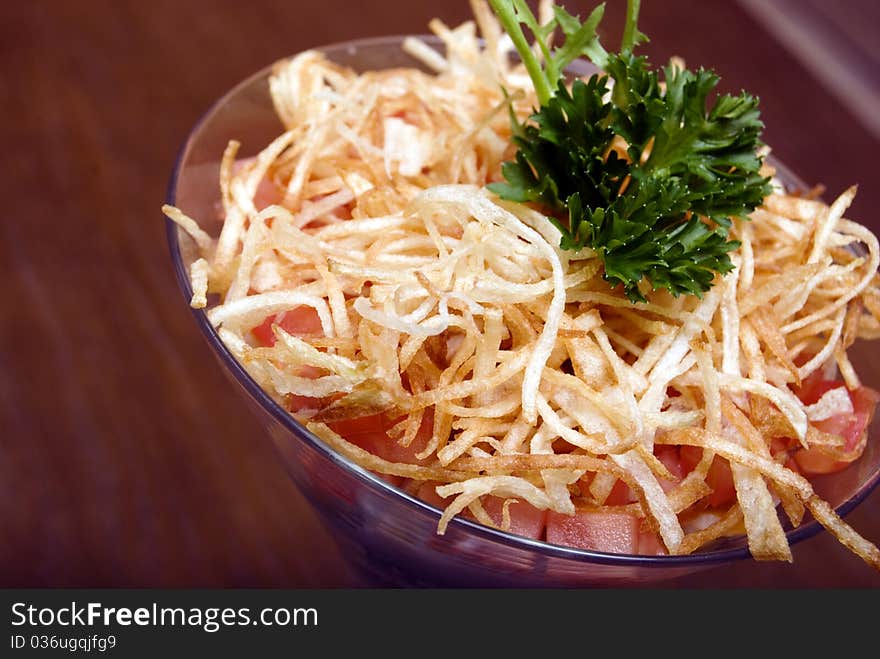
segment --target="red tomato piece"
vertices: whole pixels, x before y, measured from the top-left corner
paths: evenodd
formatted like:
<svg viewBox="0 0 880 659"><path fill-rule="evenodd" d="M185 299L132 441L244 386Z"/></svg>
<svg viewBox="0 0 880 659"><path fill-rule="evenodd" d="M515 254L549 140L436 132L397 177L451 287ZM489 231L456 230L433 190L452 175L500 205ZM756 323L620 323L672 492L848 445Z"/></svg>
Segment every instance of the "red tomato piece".
<svg viewBox="0 0 880 659"><path fill-rule="evenodd" d="M283 191L268 178L261 179L255 192L253 201L256 208L260 210L274 204L280 204L283 200ZM233 173L238 173L244 167L256 160L255 158L244 158L236 161L233 165L232 169Z"/></svg>
<svg viewBox="0 0 880 659"><path fill-rule="evenodd" d="M783 464L787 468L796 473L802 473L792 454L792 450L800 446L796 439L786 438L773 438L771 442L770 449L771 456L778 459L778 456L782 453L786 453L787 456Z"/></svg>
<svg viewBox="0 0 880 659"><path fill-rule="evenodd" d="M403 477L395 475L383 474L375 474L376 476L390 484L395 487L402 488L407 479Z"/></svg>
<svg viewBox="0 0 880 659"><path fill-rule="evenodd" d="M295 336L314 336L324 334L318 314L312 307L300 306L278 314L269 316L259 325L250 330L261 346L268 347L274 346L276 339L272 329L272 324L277 324L288 333Z"/></svg>
<svg viewBox="0 0 880 659"><path fill-rule="evenodd" d="M311 307L300 306L280 314L268 316L262 323L250 330L260 345L268 348L275 344L276 338L272 329L273 324L278 323L288 333L297 336L309 336L320 335L323 331L317 312ZM289 411L298 412L308 409L317 409L322 406L321 399L292 394L286 398ZM299 377L315 378L320 375L320 370L313 367L306 366L299 369Z"/></svg>
<svg viewBox="0 0 880 659"><path fill-rule="evenodd" d="M629 486L621 480L617 480L602 505L625 505L637 501L637 498ZM592 500L593 496L590 488L593 478L593 474L587 474L587 476L580 479L577 483L579 489L582 497Z"/></svg>
<svg viewBox="0 0 880 659"><path fill-rule="evenodd" d="M327 399L318 398L295 394L288 394L285 399L289 410L294 413L303 412L307 410L315 411L320 409L327 404ZM316 367L305 365L297 368L297 375L304 378L314 379L320 376L322 371Z"/></svg>
<svg viewBox="0 0 880 659"><path fill-rule="evenodd" d="M319 409L321 405L321 399L295 394L287 394L286 400L289 411L297 413Z"/></svg>
<svg viewBox="0 0 880 659"><path fill-rule="evenodd" d="M801 386L794 392L805 405L810 405L815 403L829 390L840 387L845 387L845 383L838 380L828 380L823 377L821 370L811 373L809 377L802 381Z"/></svg>
<svg viewBox="0 0 880 659"><path fill-rule="evenodd" d="M667 555L668 553L661 539L658 534L650 530L640 530L638 538L638 548L637 553L641 555L653 556L658 555Z"/></svg>
<svg viewBox="0 0 880 659"><path fill-rule="evenodd" d="M509 505L510 522L509 533L535 539L543 539L546 522L547 511L538 510L526 502L518 501ZM427 482L422 484L416 494L418 498L442 510L451 502L451 498L441 498L436 492L437 482ZM483 496L482 501L484 509L496 525L500 526L503 520L503 499L495 496ZM473 521L473 515L466 509L461 515Z"/></svg>
<svg viewBox="0 0 880 659"><path fill-rule="evenodd" d="M843 452L853 454L849 460L840 460L816 448L798 450L793 455L794 461L801 471L808 475L832 473L843 469L860 455L859 445L865 432L873 417L880 393L866 387L861 387L848 392L854 411L836 414L824 420L810 422L814 427L821 431L841 437L844 441ZM797 392L798 396L807 406L818 402L825 393L831 390L846 387L844 381L824 379L819 370L805 380Z"/></svg>
<svg viewBox="0 0 880 659"><path fill-rule="evenodd" d="M384 443L392 441L387 436L386 432L389 425L384 416L380 414L338 421L328 424L332 430L348 441L371 453L377 454Z"/></svg>
<svg viewBox="0 0 880 659"><path fill-rule="evenodd" d="M776 437L771 440L770 449L771 456L776 457L781 453L792 449L799 445L796 439Z"/></svg>
<svg viewBox="0 0 880 659"><path fill-rule="evenodd" d="M284 196L282 191L270 180L263 178L259 183L254 196L254 204L258 211L272 205L278 205L282 203Z"/></svg>
<svg viewBox="0 0 880 659"><path fill-rule="evenodd" d="M716 456L707 474L707 483L713 490L712 494L707 497L709 504L715 507L722 507L733 503L736 498L736 492L732 472L728 461L720 457Z"/></svg>
<svg viewBox="0 0 880 659"><path fill-rule="evenodd" d="M605 501L604 505L612 506L625 505L637 501L638 499L630 487L623 480L617 480L611 491Z"/></svg>
<svg viewBox="0 0 880 659"><path fill-rule="evenodd" d="M833 473L841 470L848 466L849 462L836 460L831 456L825 454L814 448L809 449L804 449L796 452L793 458L800 471L807 476Z"/></svg>
<svg viewBox="0 0 880 659"><path fill-rule="evenodd" d="M684 467L677 446L657 445L654 452L657 457L677 480L673 481L659 479L661 486L667 492L677 485L681 478L685 476L687 472ZM638 498L625 482L618 480L615 484L603 505L616 506L637 502ZM579 484L584 496L591 496L588 486Z"/></svg>
<svg viewBox="0 0 880 659"><path fill-rule="evenodd" d="M659 479L659 483L665 492L668 492L675 487L678 483L687 473L684 468L678 447L669 445L656 445L654 448L654 454L664 465L671 474L676 478L673 482L665 479Z"/></svg>
<svg viewBox="0 0 880 659"><path fill-rule="evenodd" d="M635 554L639 552L639 520L635 516L624 513L589 511L580 511L571 516L551 511L547 515L547 525L546 538L549 543L609 553Z"/></svg>
<svg viewBox="0 0 880 659"><path fill-rule="evenodd" d="M383 452L387 449L387 445L394 441L385 434L390 425L384 415L373 415L352 419L342 420L328 424L331 429L348 441L365 450L380 457L384 457ZM405 479L399 476L383 474L375 474L393 486L401 487Z"/></svg>
<svg viewBox="0 0 880 659"><path fill-rule="evenodd" d="M424 415L420 428L411 444L405 447L400 445L398 441L388 436L388 430L395 424L396 420L390 420L383 414L369 416L339 421L329 424L331 428L346 440L381 458L390 462L425 465L431 458L422 459L416 458L417 454L424 450L431 438L433 429L433 415L429 412Z"/></svg>
<svg viewBox="0 0 880 659"><path fill-rule="evenodd" d="M547 515L547 511L538 510L526 501L518 501L509 505L510 523L509 533L535 539L541 539L544 535ZM483 500L484 509L496 525L500 526L503 518L502 513L504 500L500 497L486 496Z"/></svg>
<svg viewBox="0 0 880 659"><path fill-rule="evenodd" d="M680 447L680 456L685 473L690 473L696 466L702 457L703 449L699 447L689 446L683 446Z"/></svg>
<svg viewBox="0 0 880 659"><path fill-rule="evenodd" d="M419 488L415 496L424 502L442 510L449 504L450 499L440 497L436 492L436 487L440 484L436 482L424 482Z"/></svg>
<svg viewBox="0 0 880 659"><path fill-rule="evenodd" d="M849 392L853 408L853 412L836 414L827 419L812 422L813 426L822 431L839 436L844 440L843 452L851 453L850 459L840 460L816 448L798 450L794 454L794 460L802 472L808 475L833 473L843 469L860 456L859 445L873 417L880 395L875 391L865 386ZM817 401L824 392L844 385L840 382L823 382L815 389L822 392L816 397Z"/></svg>
<svg viewBox="0 0 880 659"><path fill-rule="evenodd" d="M723 458L716 455L707 473L706 482L714 491L705 498L711 507L722 507L732 503L736 498L736 492L731 469L729 463ZM700 461L702 454L701 447L683 446L680 449L680 457L684 473L690 473Z"/></svg>
<svg viewBox="0 0 880 659"><path fill-rule="evenodd" d="M432 411L427 411L424 415L418 431L409 446L404 447L395 439L385 436L385 445L376 451L379 456L393 462L424 465L430 462L431 458L420 459L415 456L425 450L433 434L433 415ZM397 419L388 424L389 428L401 419Z"/></svg>

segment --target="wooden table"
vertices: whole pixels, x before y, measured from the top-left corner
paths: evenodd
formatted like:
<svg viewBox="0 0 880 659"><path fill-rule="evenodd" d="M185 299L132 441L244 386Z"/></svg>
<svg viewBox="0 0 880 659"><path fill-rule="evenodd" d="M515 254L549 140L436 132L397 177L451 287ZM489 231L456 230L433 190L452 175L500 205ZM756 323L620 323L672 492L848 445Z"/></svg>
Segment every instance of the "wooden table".
<svg viewBox="0 0 880 659"><path fill-rule="evenodd" d="M352 583L332 543L284 473L260 427L224 377L191 318L173 280L160 208L177 150L191 126L212 101L243 77L275 60L309 47L361 36L421 32L435 13L452 26L468 16L466 2L393 1L368 5L332 0L313 3L97 0L76 3L60 1L3 3L0 15L3 222L0 226L0 308L2 425L0 435L0 586L344 586ZM761 96L768 142L807 182L825 182L831 195L858 181L863 187L851 215L880 230L876 158L879 141L740 5L731 1L646 0L642 26L653 38L646 50L657 62L673 54L719 70L729 91L746 87ZM680 581L677 586L880 586L880 577L823 534L796 547L794 566L744 563ZM854 526L880 542L880 495L878 491L850 517ZM840 0L836 5L877 15L870 0ZM609 1L609 26L621 25L623 2ZM858 27L877 37L877 24Z"/></svg>

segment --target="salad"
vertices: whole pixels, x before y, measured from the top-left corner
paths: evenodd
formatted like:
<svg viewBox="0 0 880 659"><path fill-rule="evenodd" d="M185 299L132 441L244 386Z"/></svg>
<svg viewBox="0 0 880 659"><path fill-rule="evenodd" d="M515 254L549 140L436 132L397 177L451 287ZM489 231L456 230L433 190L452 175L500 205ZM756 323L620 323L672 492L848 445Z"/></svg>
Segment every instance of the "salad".
<svg viewBox="0 0 880 659"><path fill-rule="evenodd" d="M808 513L868 563L880 570L880 550L847 525L814 490L809 477L846 468L863 453L878 394L862 385L846 351L858 339L880 337L880 245L870 230L845 217L855 187L827 205L813 192L788 193L765 156L757 98L716 94L717 75L673 61L661 70L637 54L639 1L630 0L619 52L610 52L599 40L602 5L583 20L546 1L535 16L523 0L473 0L474 20L452 29L435 19L430 26L446 47L442 54L415 37L403 45L424 67L355 73L310 50L275 66L270 93L284 131L254 158L239 158L240 143L230 140L220 166L222 230L213 237L182 209L166 206L163 212L193 238L202 256L191 264L192 306L205 309L220 337L253 378L308 429L341 454L441 509L438 534L457 516L551 543L625 554L689 554L731 535L746 534L751 555L760 560L792 560L781 516L797 527Z"/></svg>

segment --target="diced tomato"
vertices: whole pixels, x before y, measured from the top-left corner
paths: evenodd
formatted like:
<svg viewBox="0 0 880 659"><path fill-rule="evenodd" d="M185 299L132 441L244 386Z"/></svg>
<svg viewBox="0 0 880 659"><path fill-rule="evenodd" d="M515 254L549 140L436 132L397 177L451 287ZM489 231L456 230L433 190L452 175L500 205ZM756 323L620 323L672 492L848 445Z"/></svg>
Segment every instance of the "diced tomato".
<svg viewBox="0 0 880 659"><path fill-rule="evenodd" d="M440 497L436 492L436 488L440 483L428 481L421 484L416 493L416 497L425 502L433 506L442 510L448 505L449 499Z"/></svg>
<svg viewBox="0 0 880 659"><path fill-rule="evenodd" d="M677 480L670 481L658 479L665 492L671 490L686 473L676 446L658 445L655 448L655 454ZM625 482L618 479L605 501L603 505L616 506L626 505L638 501L637 496ZM582 495L589 498L593 496L589 490L589 481L583 480L578 482Z"/></svg>
<svg viewBox="0 0 880 659"><path fill-rule="evenodd" d="M802 381L801 386L794 392L805 405L811 405L817 402L829 390L840 387L845 387L845 383L838 380L828 380L823 377L821 370L818 370Z"/></svg>
<svg viewBox="0 0 880 659"><path fill-rule="evenodd" d="M844 441L843 452L852 452L851 460L838 460L817 448L797 450L794 454L794 460L800 469L807 475L832 473L845 468L850 462L858 457L858 448L863 435L872 419L880 394L868 387L861 387L849 392L853 408L852 413L840 413L823 420L811 422L814 427L821 431L841 437ZM816 403L827 391L847 386L843 381L823 379L821 372L817 371L804 381L796 393L803 402L808 405Z"/></svg>
<svg viewBox="0 0 880 659"><path fill-rule="evenodd" d="M638 500L630 487L623 481L617 480L603 503L610 506L618 506L632 503ZM590 490L591 478L582 478L577 484L582 496L588 499L592 499L593 495Z"/></svg>
<svg viewBox="0 0 880 659"><path fill-rule="evenodd" d="M785 467L797 473L801 473L800 469L791 453L799 444L796 439L788 438L773 438L771 441L770 450L771 456L778 459L778 456L782 453L786 453L787 457L783 463Z"/></svg>
<svg viewBox="0 0 880 659"><path fill-rule="evenodd" d="M656 445L654 448L654 454L664 465L671 474L676 478L673 482L665 479L659 479L661 487L667 492L674 488L678 483L687 473L684 468L678 447L669 445Z"/></svg>
<svg viewBox="0 0 880 659"><path fill-rule="evenodd" d="M880 400L880 392L868 387L862 387L858 388L850 393L855 412L866 414L868 425L873 420L877 405Z"/></svg>
<svg viewBox="0 0 880 659"><path fill-rule="evenodd" d="M288 410L295 413L304 413L305 411L316 410L320 408L321 404L321 399L317 398L294 394L288 394L285 398Z"/></svg>
<svg viewBox="0 0 880 659"><path fill-rule="evenodd" d="M257 210L261 210L271 205L281 204L283 200L284 196L281 190L274 183L269 180L264 178L259 183L254 196L254 204Z"/></svg>
<svg viewBox="0 0 880 659"><path fill-rule="evenodd" d="M706 482L714 491L705 498L711 507L721 507L733 503L736 497L736 492L731 470L728 461L716 455L707 473ZM702 456L702 451L701 447L680 446L680 457L684 473L690 473L699 462Z"/></svg>
<svg viewBox="0 0 880 659"><path fill-rule="evenodd" d="M815 448L798 450L794 455L794 460L801 472L807 475L815 475L833 473L843 469L850 463L843 461L835 460L832 456L826 455Z"/></svg>
<svg viewBox="0 0 880 659"><path fill-rule="evenodd" d="M320 335L323 330L317 313L312 307L300 306L279 314L269 316L262 323L250 330L261 346L270 347L275 344L276 338L272 329L272 325L277 323L289 334L300 336ZM298 412L308 409L317 409L322 406L321 399L292 394L286 397L288 409L292 412ZM317 378L320 374L320 370L309 366L300 367L297 376L309 378Z"/></svg>
<svg viewBox="0 0 880 659"><path fill-rule="evenodd" d="M418 459L416 455L425 449L432 435L433 427L433 416L430 412L425 414L418 432L410 445L405 447L400 445L398 441L388 436L387 432L394 424L396 420L390 420L383 414L369 416L339 421L329 424L332 429L345 439L379 457L390 462L425 465L430 459Z"/></svg>
<svg viewBox="0 0 880 659"><path fill-rule="evenodd" d="M412 442L406 448L397 441L386 436L386 443L376 451L379 456L393 462L424 465L430 462L430 458L419 459L415 456L425 450L433 435L433 413L429 409L424 415L420 426ZM395 419L387 424L389 428L401 419Z"/></svg>
<svg viewBox="0 0 880 659"><path fill-rule="evenodd" d="M276 339L271 326L276 323L289 334L297 336L313 336L322 334L323 330L318 314L312 307L300 306L278 314L269 316L259 325L252 328L251 332L260 344L265 347L272 347L275 343Z"/></svg>
<svg viewBox="0 0 880 659"><path fill-rule="evenodd" d="M386 434L389 424L382 414L349 419L345 419L328 424L332 430L348 441L371 453L377 453L378 448L383 444L391 441Z"/></svg>
<svg viewBox="0 0 880 659"><path fill-rule="evenodd" d="M668 553L663 543L658 534L653 531L644 529L639 532L638 541L638 554L651 556L656 555L667 555Z"/></svg>
<svg viewBox="0 0 880 659"><path fill-rule="evenodd" d="M260 210L274 204L280 204L283 200L283 191L269 179L264 178L260 180L253 199L255 207ZM255 158L244 158L236 161L233 166L233 173L238 173L242 168L255 160Z"/></svg>
<svg viewBox="0 0 880 659"><path fill-rule="evenodd" d="M318 398L295 394L288 394L285 398L288 410L295 413L305 412L309 410L314 411L318 410L328 404L328 400L323 398ZM296 368L296 374L300 377L313 379L319 377L322 373L321 369L308 365L304 365Z"/></svg>
<svg viewBox="0 0 880 659"><path fill-rule="evenodd" d="M699 447L689 446L683 446L680 447L680 456L685 473L690 473L697 465L702 457L703 449Z"/></svg>
<svg viewBox="0 0 880 659"><path fill-rule="evenodd" d="M394 486L399 488L403 486L406 480L405 478L400 476L387 474L374 474L379 478Z"/></svg>
<svg viewBox="0 0 880 659"><path fill-rule="evenodd" d="M623 480L618 480L613 487L605 501L604 504L611 506L624 505L635 502L638 498L629 486Z"/></svg>
<svg viewBox="0 0 880 659"><path fill-rule="evenodd" d="M637 517L624 513L589 511L580 511L571 516L551 511L547 515L547 524L546 539L548 543L611 553L634 554L639 552L640 521Z"/></svg>
<svg viewBox="0 0 880 659"><path fill-rule="evenodd" d="M850 398L854 412L835 415L827 419L813 422L814 426L821 431L843 437L846 442L845 450L849 451L854 448L865 429L872 419L880 394L873 390L865 387L861 387L849 392Z"/></svg>
<svg viewBox="0 0 880 659"><path fill-rule="evenodd" d="M844 441L843 452L852 454L850 460L838 460L817 448L797 450L794 454L794 459L800 470L807 475L832 473L843 469L860 455L859 446L865 432L873 417L880 395L871 388L861 387L849 392L853 408L852 413L840 413L823 420L811 422L814 427L821 431L841 437ZM810 383L808 388L803 388L798 393L804 403L811 404L819 400L824 393L830 390L845 386L844 382L824 380L816 383Z"/></svg>
<svg viewBox="0 0 880 659"><path fill-rule="evenodd" d="M518 501L509 505L510 522L509 533L535 539L543 539L546 522L547 511L538 510L526 502ZM450 500L441 498L436 492L437 482L426 482L421 485L416 495L420 499L442 510L449 504ZM484 509L496 525L500 526L503 520L503 499L495 496L483 496L482 501ZM470 519L474 519L471 513L466 510L461 515Z"/></svg>
<svg viewBox="0 0 880 659"><path fill-rule="evenodd" d="M783 437L775 437L771 441L770 450L771 455L775 458L778 454L792 449L799 445L796 439Z"/></svg>
<svg viewBox="0 0 880 659"><path fill-rule="evenodd" d="M424 422L410 447L403 447L395 440L388 436L387 432L394 424L383 414L379 414L351 419L341 420L328 424L335 432L351 443L387 461L414 464L423 464L427 461L416 459L415 454L424 449L431 434L431 425L426 426ZM405 481L402 477L379 474L379 477L396 486L400 486Z"/></svg>
<svg viewBox="0 0 880 659"><path fill-rule="evenodd" d="M528 503L523 501L518 501L509 505L510 523L509 533L535 539L543 538L546 523L547 511L538 510ZM487 513L496 525L501 525L504 499L494 496L483 497L483 506Z"/></svg>
<svg viewBox="0 0 880 659"><path fill-rule="evenodd" d="M736 492L732 472L729 463L723 458L716 456L708 471L706 482L714 490L707 498L710 505L716 507L720 507L731 504L736 500Z"/></svg>

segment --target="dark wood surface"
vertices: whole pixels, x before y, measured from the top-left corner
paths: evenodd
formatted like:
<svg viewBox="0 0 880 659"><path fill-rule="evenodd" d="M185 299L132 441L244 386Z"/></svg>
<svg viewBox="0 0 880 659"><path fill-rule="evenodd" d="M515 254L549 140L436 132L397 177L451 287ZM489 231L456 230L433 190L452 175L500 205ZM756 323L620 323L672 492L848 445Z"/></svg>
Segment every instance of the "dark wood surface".
<svg viewBox="0 0 880 659"><path fill-rule="evenodd" d="M344 586L352 583L334 546L285 475L259 425L225 379L194 324L173 280L159 209L177 149L200 114L231 85L274 60L312 46L364 36L421 32L434 14L453 25L469 16L465 0L365 3L324 0L316 3L212 1L3 2L0 11L1 185L4 214L0 228L0 410L0 586ZM878 229L880 198L876 169L877 140L738 4L732 1L646 0L642 27L653 38L646 50L658 61L676 53L721 72L727 90L746 88L761 96L768 142L808 183L823 182L833 194L858 181L862 189L851 215ZM678 581L675 586L880 586L880 578L824 533L795 547L795 565L742 563ZM880 541L880 493L873 494L849 519L874 541ZM620 26L623 3L609 1L609 26ZM851 9L870 1L840 0Z"/></svg>

